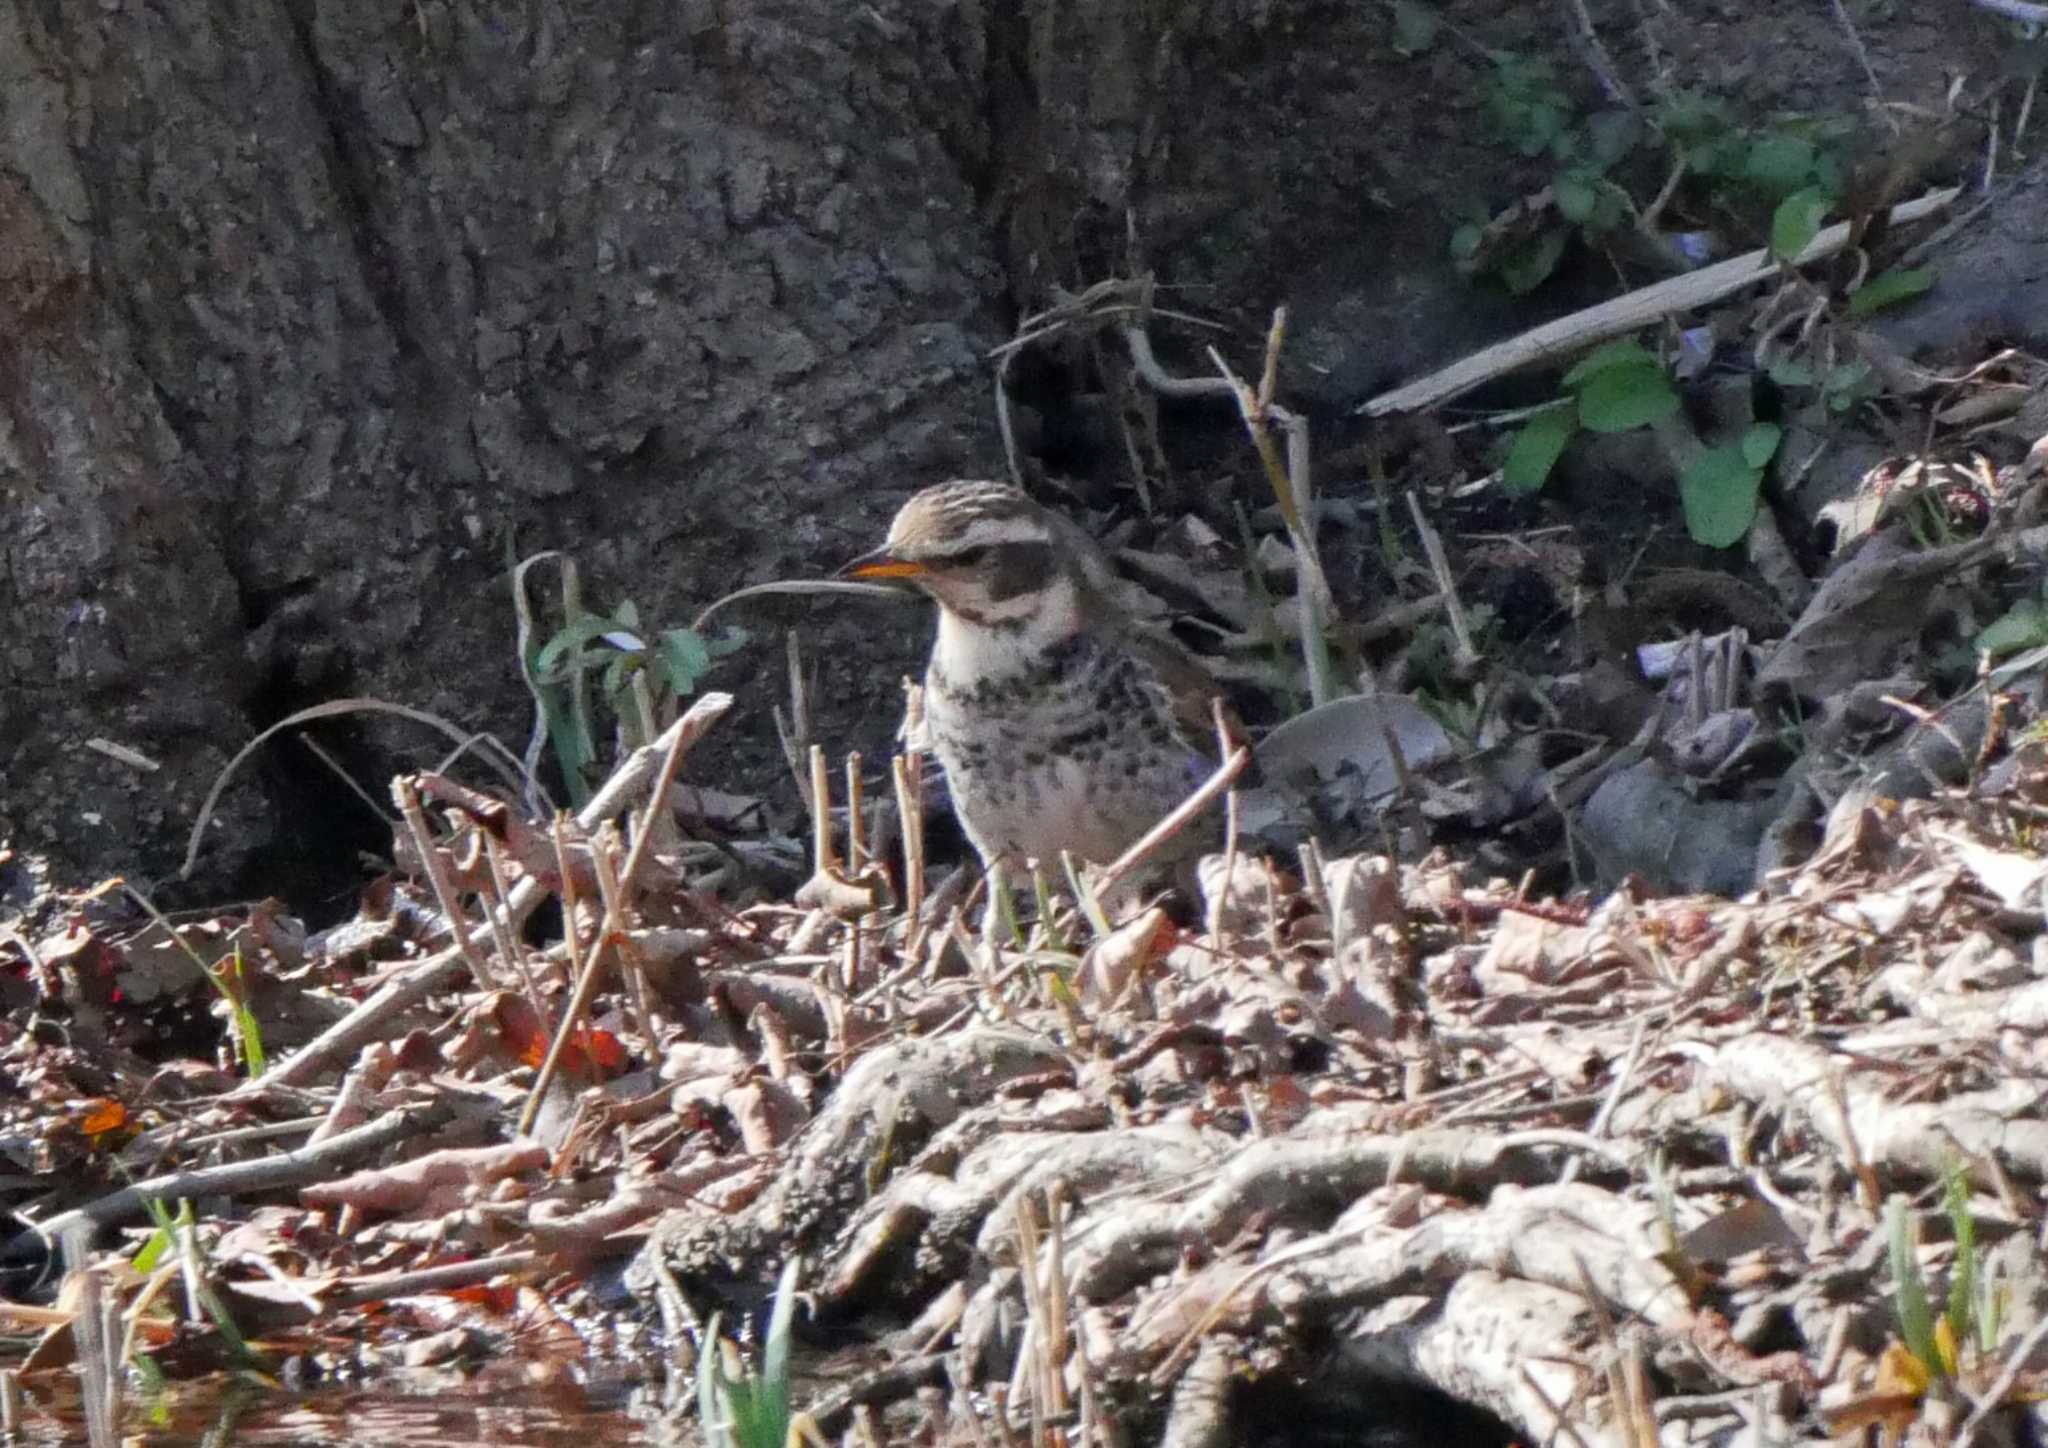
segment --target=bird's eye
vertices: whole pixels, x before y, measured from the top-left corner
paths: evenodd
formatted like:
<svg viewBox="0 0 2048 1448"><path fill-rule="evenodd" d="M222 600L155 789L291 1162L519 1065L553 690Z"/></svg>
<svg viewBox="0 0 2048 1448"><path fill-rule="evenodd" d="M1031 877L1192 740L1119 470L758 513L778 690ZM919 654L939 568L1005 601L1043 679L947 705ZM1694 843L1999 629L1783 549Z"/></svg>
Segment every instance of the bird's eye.
<svg viewBox="0 0 2048 1448"><path fill-rule="evenodd" d="M949 561L955 566L972 568L978 566L987 560L992 550L988 545L982 545L963 550L953 555Z"/></svg>

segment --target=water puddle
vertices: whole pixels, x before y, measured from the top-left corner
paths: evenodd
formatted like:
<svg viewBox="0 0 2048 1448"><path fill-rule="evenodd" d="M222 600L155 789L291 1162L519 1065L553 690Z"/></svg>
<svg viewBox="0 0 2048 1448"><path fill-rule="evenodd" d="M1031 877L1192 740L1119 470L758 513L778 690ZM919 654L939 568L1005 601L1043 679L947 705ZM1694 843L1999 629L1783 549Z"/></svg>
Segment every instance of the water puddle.
<svg viewBox="0 0 2048 1448"><path fill-rule="evenodd" d="M627 1385L526 1388L481 1384L418 1390L384 1384L366 1389L321 1389L298 1393L211 1382L181 1387L153 1403L131 1402L118 1429L124 1448L471 1448L678 1448L697 1439L693 1428L663 1415L652 1391ZM79 1400L73 1390L57 1402L46 1392L32 1392L12 1448L68 1448L89 1442Z"/></svg>

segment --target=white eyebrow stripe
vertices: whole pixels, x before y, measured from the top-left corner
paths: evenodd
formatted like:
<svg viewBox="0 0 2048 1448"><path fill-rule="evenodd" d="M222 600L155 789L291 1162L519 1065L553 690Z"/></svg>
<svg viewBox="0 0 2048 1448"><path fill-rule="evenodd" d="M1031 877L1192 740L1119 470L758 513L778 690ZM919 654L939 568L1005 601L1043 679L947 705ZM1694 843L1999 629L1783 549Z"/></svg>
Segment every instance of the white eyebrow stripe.
<svg viewBox="0 0 2048 1448"><path fill-rule="evenodd" d="M1045 541L1047 531L1034 520L1023 518L983 518L975 521L967 530L962 540L965 546L985 546L1012 543Z"/></svg>
<svg viewBox="0 0 2048 1448"><path fill-rule="evenodd" d="M958 535L925 545L927 550L939 556L950 556L977 548L1017 543L1043 543L1049 541L1048 531L1034 519L1014 518L978 518Z"/></svg>

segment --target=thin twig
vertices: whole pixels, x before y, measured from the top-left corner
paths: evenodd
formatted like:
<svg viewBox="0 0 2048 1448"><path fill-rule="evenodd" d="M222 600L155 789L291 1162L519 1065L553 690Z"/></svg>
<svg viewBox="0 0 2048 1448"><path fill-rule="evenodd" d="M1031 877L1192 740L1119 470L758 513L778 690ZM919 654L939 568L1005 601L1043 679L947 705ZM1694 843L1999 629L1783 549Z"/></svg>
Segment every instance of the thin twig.
<svg viewBox="0 0 2048 1448"><path fill-rule="evenodd" d="M1230 787L1250 763L1251 754L1248 747L1240 745L1221 763L1208 780L1113 862L1093 884L1098 896L1108 896L1116 885L1177 834Z"/></svg>
<svg viewBox="0 0 2048 1448"><path fill-rule="evenodd" d="M260 732L235 754L216 776L194 820L179 877L188 880L197 863L203 835L219 799L238 768L270 739L282 731L313 721L359 713L389 713L438 730L466 748L480 736L465 733L440 716L408 706L365 697L353 697L330 701L295 712ZM483 735L482 740L495 748L497 753L486 753L486 760L515 793L523 787L520 773L505 766L504 760L520 763L495 736Z"/></svg>
<svg viewBox="0 0 2048 1448"><path fill-rule="evenodd" d="M607 824L599 833L591 857L605 908L604 934L593 954L600 952L605 943L623 941L629 902L623 873L614 874L613 860L618 848L617 827ZM614 943L614 947L642 1037L651 1056L660 1050L660 1041L647 990L644 967L634 951L622 944Z"/></svg>
<svg viewBox="0 0 2048 1448"><path fill-rule="evenodd" d="M500 958L510 962L534 1011L541 1030L549 1030L550 1017L528 963L523 943L507 923L510 919L508 879L496 840L487 828L481 832L493 890L493 908L486 912L495 937Z"/></svg>
<svg viewBox="0 0 2048 1448"><path fill-rule="evenodd" d="M432 887L439 910L447 922L477 988L486 992L497 988L495 980L481 952L478 935L488 937L496 927L488 921L477 934L473 935L467 918L460 908L458 897L447 872L446 863L423 813L414 777L403 774L393 780L392 793L409 830L419 859Z"/></svg>
<svg viewBox="0 0 2048 1448"><path fill-rule="evenodd" d="M390 1111L365 1125L330 1137L320 1143L285 1153L209 1167L173 1171L137 1182L37 1224L23 1236L56 1239L75 1227L107 1227L143 1216L146 1202L218 1196L232 1198L325 1180L338 1163L378 1152L409 1137L434 1131L454 1120L456 1111L448 1101L436 1100L427 1104Z"/></svg>
<svg viewBox="0 0 2048 1448"><path fill-rule="evenodd" d="M1967 0L1979 8L2016 20L2037 25L2048 25L2048 4L2031 3L2027 0Z"/></svg>
<svg viewBox="0 0 2048 1448"><path fill-rule="evenodd" d="M1405 495L1408 506L1440 593L1452 630L1456 657L1455 666L1461 673L1473 666L1479 657L1440 536L1424 515L1417 492L1410 488Z"/></svg>
<svg viewBox="0 0 2048 1448"><path fill-rule="evenodd" d="M1868 52L1855 25L1842 0L1831 0L1833 11L1849 42L1850 47L1862 68L1873 96L1881 96L1882 89Z"/></svg>
<svg viewBox="0 0 2048 1448"><path fill-rule="evenodd" d="M2013 1351L2000 1375L1981 1397L1972 1399L1974 1409L1954 1440L1958 1444L1974 1443L1976 1432L1990 1414L2005 1404L2034 1353L2048 1337L2048 1317L2043 1317Z"/></svg>
<svg viewBox="0 0 2048 1448"><path fill-rule="evenodd" d="M575 874L571 867L566 830L567 817L558 811L551 832L559 872L562 880L561 895L564 940L570 966L573 996L562 1025L554 1028L549 1051L534 1079L518 1121L517 1135L530 1135L544 1096L558 1068L561 1054L556 1042L566 1040L569 1019L576 1013L575 996L583 994L583 983L587 973L582 951Z"/></svg>
<svg viewBox="0 0 2048 1448"><path fill-rule="evenodd" d="M1232 390L1288 532L1297 563L1303 649L1313 704L1321 705L1332 697L1326 625L1335 615L1334 603L1316 546L1312 521L1314 514L1309 477L1309 442L1307 420L1272 404L1240 380L1213 346L1208 352L1222 379ZM1267 347L1267 375L1273 374L1286 326L1286 308L1276 309ZM1273 438L1270 424L1279 424L1289 442L1284 458Z"/></svg>

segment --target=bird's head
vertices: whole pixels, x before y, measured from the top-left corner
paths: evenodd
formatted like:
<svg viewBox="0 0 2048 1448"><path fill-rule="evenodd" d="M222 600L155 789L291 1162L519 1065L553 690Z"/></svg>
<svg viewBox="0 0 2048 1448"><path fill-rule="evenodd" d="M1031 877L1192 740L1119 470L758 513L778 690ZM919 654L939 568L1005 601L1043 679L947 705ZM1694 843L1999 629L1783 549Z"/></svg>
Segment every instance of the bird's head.
<svg viewBox="0 0 2048 1448"><path fill-rule="evenodd" d="M1064 556L1057 520L1018 488L999 482L959 481L928 488L911 497L896 514L883 547L852 561L840 570L840 577L878 581L900 581L926 592L949 614L971 625L995 629L1036 628L1048 622L1047 611L1062 602L1071 611L1075 560Z"/></svg>

